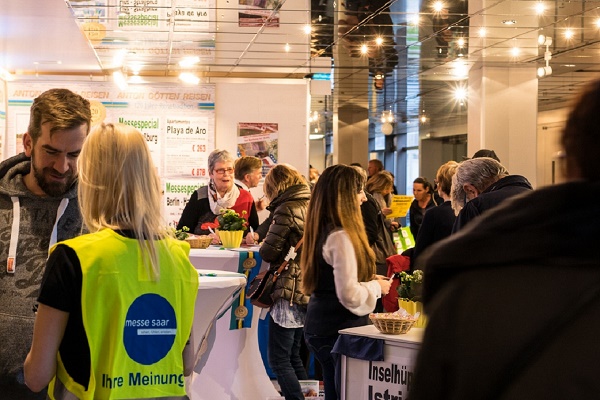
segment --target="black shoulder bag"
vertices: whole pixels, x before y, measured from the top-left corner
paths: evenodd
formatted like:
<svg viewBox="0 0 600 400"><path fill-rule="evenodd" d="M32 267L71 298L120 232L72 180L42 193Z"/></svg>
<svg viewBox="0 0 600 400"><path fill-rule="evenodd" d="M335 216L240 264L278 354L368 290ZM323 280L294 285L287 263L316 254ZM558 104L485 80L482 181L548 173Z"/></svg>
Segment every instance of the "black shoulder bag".
<svg viewBox="0 0 600 400"><path fill-rule="evenodd" d="M303 243L303 239L302 237L293 249L291 247L283 262L276 270L270 269L270 268L260 272L252 280L246 292L246 298L249 299L251 304L260 308L270 308L273 304L272 294L274 285L276 281L288 264L289 260L295 259L297 252Z"/></svg>

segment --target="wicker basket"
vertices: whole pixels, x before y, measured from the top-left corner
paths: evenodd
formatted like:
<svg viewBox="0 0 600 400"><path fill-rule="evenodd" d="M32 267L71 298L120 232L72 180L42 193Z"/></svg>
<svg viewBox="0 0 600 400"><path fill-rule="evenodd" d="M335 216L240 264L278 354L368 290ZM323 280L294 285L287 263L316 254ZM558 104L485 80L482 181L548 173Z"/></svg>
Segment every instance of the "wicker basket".
<svg viewBox="0 0 600 400"><path fill-rule="evenodd" d="M375 327L382 333L387 334L404 334L408 332L412 327L416 321L412 317L408 318L402 318L398 316L394 315L390 313L373 313L369 315L370 319Z"/></svg>
<svg viewBox="0 0 600 400"><path fill-rule="evenodd" d="M206 248L210 245L212 241L212 237L207 235L202 235L198 236L194 235L190 235L184 240L189 243L191 248L205 249Z"/></svg>

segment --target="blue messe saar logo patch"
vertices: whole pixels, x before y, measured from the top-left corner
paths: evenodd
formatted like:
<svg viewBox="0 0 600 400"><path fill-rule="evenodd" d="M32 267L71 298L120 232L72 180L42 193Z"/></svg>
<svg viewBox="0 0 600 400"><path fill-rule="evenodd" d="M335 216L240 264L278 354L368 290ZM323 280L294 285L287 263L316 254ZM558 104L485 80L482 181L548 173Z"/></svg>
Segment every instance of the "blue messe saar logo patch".
<svg viewBox="0 0 600 400"><path fill-rule="evenodd" d="M127 353L132 360L144 365L151 365L163 359L169 351L174 343L177 330L177 324L175 312L170 303L162 296L155 294L144 294L135 299L128 310L125 323L123 340Z"/></svg>

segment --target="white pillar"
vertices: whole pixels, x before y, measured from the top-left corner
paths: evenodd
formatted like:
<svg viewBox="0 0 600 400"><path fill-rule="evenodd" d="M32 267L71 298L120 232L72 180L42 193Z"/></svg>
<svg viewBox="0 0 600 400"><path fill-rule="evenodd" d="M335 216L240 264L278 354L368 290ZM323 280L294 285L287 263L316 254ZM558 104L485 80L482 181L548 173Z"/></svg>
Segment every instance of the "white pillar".
<svg viewBox="0 0 600 400"><path fill-rule="evenodd" d="M535 67L516 68L483 67L470 70L469 78L468 115L468 156L482 148L491 149L495 151L502 163L511 173L525 176L535 188L537 181L536 163L537 151L537 110L538 84Z"/></svg>

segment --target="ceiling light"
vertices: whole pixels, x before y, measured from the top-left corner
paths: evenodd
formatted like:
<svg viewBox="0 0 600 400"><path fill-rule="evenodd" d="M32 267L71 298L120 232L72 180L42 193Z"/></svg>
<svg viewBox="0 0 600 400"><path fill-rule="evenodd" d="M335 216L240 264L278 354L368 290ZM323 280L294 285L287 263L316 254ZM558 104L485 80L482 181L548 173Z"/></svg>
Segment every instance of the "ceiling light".
<svg viewBox="0 0 600 400"><path fill-rule="evenodd" d="M435 1L432 6L432 8L434 11L435 12L440 12L444 9L444 5L442 1Z"/></svg>
<svg viewBox="0 0 600 400"><path fill-rule="evenodd" d="M200 78L199 78L194 74L190 72L183 72L179 74L179 79L183 82L189 84L197 85L200 81Z"/></svg>
<svg viewBox="0 0 600 400"><path fill-rule="evenodd" d="M502 24L509 25L514 25L518 22L515 20L504 20L503 19Z"/></svg>
<svg viewBox="0 0 600 400"><path fill-rule="evenodd" d="M457 87L454 92L454 96L455 100L460 101L462 101L466 99L467 95L467 90L463 87Z"/></svg>
<svg viewBox="0 0 600 400"><path fill-rule="evenodd" d="M549 47L552 43L552 38L544 35L538 35L538 43L543 46L545 46L544 58L545 62L545 66L537 69L537 73L538 79L552 74L552 69L549 64L549 62L552 58L552 54L549 49Z"/></svg>
<svg viewBox="0 0 600 400"><path fill-rule="evenodd" d="M379 36L375 39L375 41L376 45L381 46L383 43L383 38Z"/></svg>
<svg viewBox="0 0 600 400"><path fill-rule="evenodd" d="M135 84L139 84L144 83L144 79L141 76L137 75L133 75L135 76L131 76L128 80L128 83Z"/></svg>
<svg viewBox="0 0 600 400"><path fill-rule="evenodd" d="M195 57L186 57L180 60L179 62L179 66L183 68L188 68L192 67L200 62L200 58L197 56L193 56Z"/></svg>
<svg viewBox="0 0 600 400"><path fill-rule="evenodd" d="M571 29L567 29L564 34L565 38L568 40L572 39L574 36L574 31Z"/></svg>
<svg viewBox="0 0 600 400"><path fill-rule="evenodd" d="M132 75L138 75L141 70L143 65L142 64L140 61L134 61L132 62L128 62L128 66L130 71L134 74Z"/></svg>
<svg viewBox="0 0 600 400"><path fill-rule="evenodd" d="M364 55L368 53L368 48L366 44L362 44L364 45L361 45L361 50L360 48L361 54L363 54Z"/></svg>
<svg viewBox="0 0 600 400"><path fill-rule="evenodd" d="M478 32L479 36L481 37L485 37L487 35L487 31L486 28L482 27L481 27Z"/></svg>
<svg viewBox="0 0 600 400"><path fill-rule="evenodd" d="M552 38L548 36L543 35L539 35L538 38L538 44L542 46L550 46L552 43Z"/></svg>
<svg viewBox="0 0 600 400"><path fill-rule="evenodd" d="M113 80L117 86L121 91L125 91L128 87L127 79L124 73L120 70L117 70L112 73L113 79Z"/></svg>
<svg viewBox="0 0 600 400"><path fill-rule="evenodd" d="M597 28L600 28L600 18L599 18L593 23L595 24Z"/></svg>
<svg viewBox="0 0 600 400"><path fill-rule="evenodd" d="M540 78L551 75L552 74L552 70L551 66L547 65L548 66L538 68L537 71L537 76Z"/></svg>
<svg viewBox="0 0 600 400"><path fill-rule="evenodd" d="M14 76L9 72L6 70L2 68L0 68L0 79L4 80L5 81L10 81L14 80Z"/></svg>
<svg viewBox="0 0 600 400"><path fill-rule="evenodd" d="M121 68L123 65L126 57L128 53L128 49L119 49L114 55L112 60L114 68Z"/></svg>
<svg viewBox="0 0 600 400"><path fill-rule="evenodd" d="M463 62L459 61L455 61L452 66L451 73L454 77L461 78L466 78L468 75L469 69L467 65Z"/></svg>
<svg viewBox="0 0 600 400"><path fill-rule="evenodd" d="M286 43L284 47L284 50L287 52L289 52L291 49L290 45L288 44L290 43Z"/></svg>
<svg viewBox="0 0 600 400"><path fill-rule="evenodd" d="M303 28L304 33L307 34L311 34L312 30L311 25L305 25Z"/></svg>
<svg viewBox="0 0 600 400"><path fill-rule="evenodd" d="M544 12L546 7L545 7L544 3L540 1L541 2L537 2L535 6L535 10L537 15L542 15Z"/></svg>
<svg viewBox="0 0 600 400"><path fill-rule="evenodd" d="M518 57L520 53L520 51L521 51L519 47L512 47L511 50L511 55L514 57Z"/></svg>
<svg viewBox="0 0 600 400"><path fill-rule="evenodd" d="M418 14L414 14L410 16L409 15L408 22L409 20L409 25L418 26L420 22L420 18Z"/></svg>
<svg viewBox="0 0 600 400"><path fill-rule="evenodd" d="M310 134L309 137L310 140L319 140L324 138L324 134Z"/></svg>
<svg viewBox="0 0 600 400"><path fill-rule="evenodd" d="M382 113L381 118L381 122L384 123L393 123L395 120L394 114L393 114L392 110L384 110Z"/></svg>
<svg viewBox="0 0 600 400"><path fill-rule="evenodd" d="M393 125L389 122L386 122L381 125L381 132L385 135L387 136L392 134L394 130L394 129Z"/></svg>

